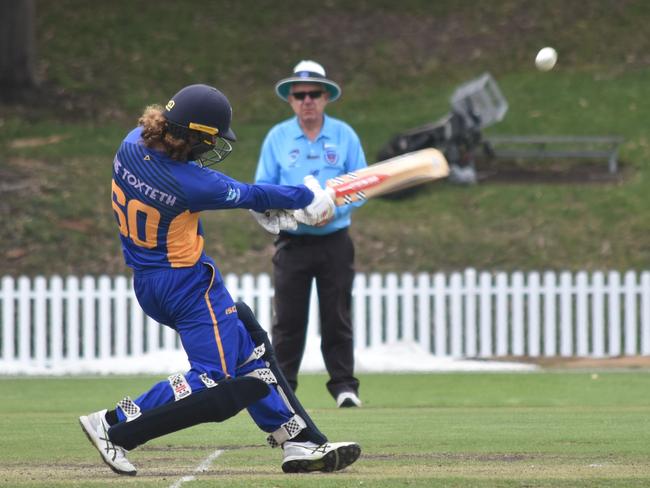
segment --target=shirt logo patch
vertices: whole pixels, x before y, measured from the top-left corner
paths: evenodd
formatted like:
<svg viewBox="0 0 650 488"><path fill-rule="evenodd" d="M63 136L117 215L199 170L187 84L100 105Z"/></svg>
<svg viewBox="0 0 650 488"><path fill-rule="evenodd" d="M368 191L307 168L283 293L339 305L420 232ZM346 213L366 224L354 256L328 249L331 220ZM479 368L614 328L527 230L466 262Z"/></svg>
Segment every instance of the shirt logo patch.
<svg viewBox="0 0 650 488"><path fill-rule="evenodd" d="M226 198L226 201L230 201L235 200L236 203L239 200L240 196L240 190L232 187L229 187L228 194Z"/></svg>
<svg viewBox="0 0 650 488"><path fill-rule="evenodd" d="M336 164L338 160L338 156L337 152L333 149L326 148L325 151L325 159L328 164L332 165L336 165Z"/></svg>
<svg viewBox="0 0 650 488"><path fill-rule="evenodd" d="M288 155L288 159L289 167L293 167L295 166L297 161L300 154L300 150L296 148L296 149L291 150Z"/></svg>

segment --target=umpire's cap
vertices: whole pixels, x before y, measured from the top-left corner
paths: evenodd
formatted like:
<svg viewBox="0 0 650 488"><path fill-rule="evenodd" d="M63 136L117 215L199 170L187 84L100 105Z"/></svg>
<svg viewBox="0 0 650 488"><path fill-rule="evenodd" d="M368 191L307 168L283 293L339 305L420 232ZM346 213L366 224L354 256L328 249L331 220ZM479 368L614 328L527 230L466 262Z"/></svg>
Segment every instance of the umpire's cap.
<svg viewBox="0 0 650 488"><path fill-rule="evenodd" d="M330 95L329 102L337 100L341 94L341 89L338 84L326 78L326 72L322 65L314 61L308 60L302 60L294 67L293 76L281 80L276 84L275 89L279 97L288 102L290 87L293 83L318 83L323 85Z"/></svg>
<svg viewBox="0 0 650 488"><path fill-rule="evenodd" d="M236 142L236 136L230 127L232 116L232 108L226 96L216 88L203 84L195 84L184 87L173 96L166 105L163 113L167 120L179 126L227 139Z"/></svg>

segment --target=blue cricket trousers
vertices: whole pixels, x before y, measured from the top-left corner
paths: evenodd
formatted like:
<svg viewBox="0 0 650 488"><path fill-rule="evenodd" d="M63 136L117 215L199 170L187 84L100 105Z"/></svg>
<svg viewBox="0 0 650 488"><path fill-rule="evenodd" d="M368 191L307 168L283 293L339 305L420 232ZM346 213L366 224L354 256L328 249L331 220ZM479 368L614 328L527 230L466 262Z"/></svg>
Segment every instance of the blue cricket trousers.
<svg viewBox="0 0 650 488"><path fill-rule="evenodd" d="M238 318L234 302L224 285L222 276L212 260L204 258L192 267L167 269L135 273L134 284L137 299L147 315L177 331L191 367L184 375L192 391L196 392L206 388L206 383L200 378L203 373L216 382L229 377L237 377L266 366L262 358L246 363L253 351L254 344L243 324ZM265 432L273 432L293 416L275 388L271 388L271 392L264 398L249 406L247 410L257 425ZM176 397L169 381L165 380L158 383L134 400L143 412L174 401ZM126 420L121 409L117 409L120 421Z"/></svg>

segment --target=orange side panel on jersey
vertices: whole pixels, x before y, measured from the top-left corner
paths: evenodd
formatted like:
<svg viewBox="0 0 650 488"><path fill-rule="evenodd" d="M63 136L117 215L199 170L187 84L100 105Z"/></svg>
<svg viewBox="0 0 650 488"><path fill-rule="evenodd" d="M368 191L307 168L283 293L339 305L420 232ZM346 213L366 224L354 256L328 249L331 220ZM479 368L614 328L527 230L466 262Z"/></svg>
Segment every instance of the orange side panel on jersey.
<svg viewBox="0 0 650 488"><path fill-rule="evenodd" d="M180 267L186 267L194 265L199 258L203 250L204 244L204 238L197 233L199 217L199 213L193 213L186 211L177 216L171 223L169 229L167 238L168 260L173 268Z"/></svg>
<svg viewBox="0 0 650 488"><path fill-rule="evenodd" d="M222 369L226 377L229 378L230 376L228 372L224 353L218 326L218 322L211 303L209 296L209 292L212 287L214 281L215 271L212 265L208 264L212 269L213 273L212 275L212 279L208 288L205 293L204 298L210 313L213 324L213 328L216 341L219 353Z"/></svg>

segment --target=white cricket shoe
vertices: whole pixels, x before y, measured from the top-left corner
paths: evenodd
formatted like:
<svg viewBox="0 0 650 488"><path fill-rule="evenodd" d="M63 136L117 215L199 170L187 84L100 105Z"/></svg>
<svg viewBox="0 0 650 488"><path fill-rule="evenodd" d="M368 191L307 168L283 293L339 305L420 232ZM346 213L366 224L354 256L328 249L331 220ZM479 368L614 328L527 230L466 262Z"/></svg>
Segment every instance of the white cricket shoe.
<svg viewBox="0 0 650 488"><path fill-rule="evenodd" d="M128 451L110 441L108 434L109 425L105 418L107 410L105 409L79 418L82 429L92 444L96 447L105 463L117 474L135 476L137 471L135 467L130 463L126 457Z"/></svg>
<svg viewBox="0 0 650 488"><path fill-rule="evenodd" d="M327 443L320 445L310 442L295 442L287 441L283 445L284 456L282 466L282 470L286 473L303 473L317 471L328 472L337 471L345 468L356 461L360 455L361 449L358 444L351 442Z"/></svg>
<svg viewBox="0 0 650 488"><path fill-rule="evenodd" d="M349 392L343 392L338 395L336 399L337 407L341 408L354 407L360 407L362 403L358 396L353 392L347 391Z"/></svg>

